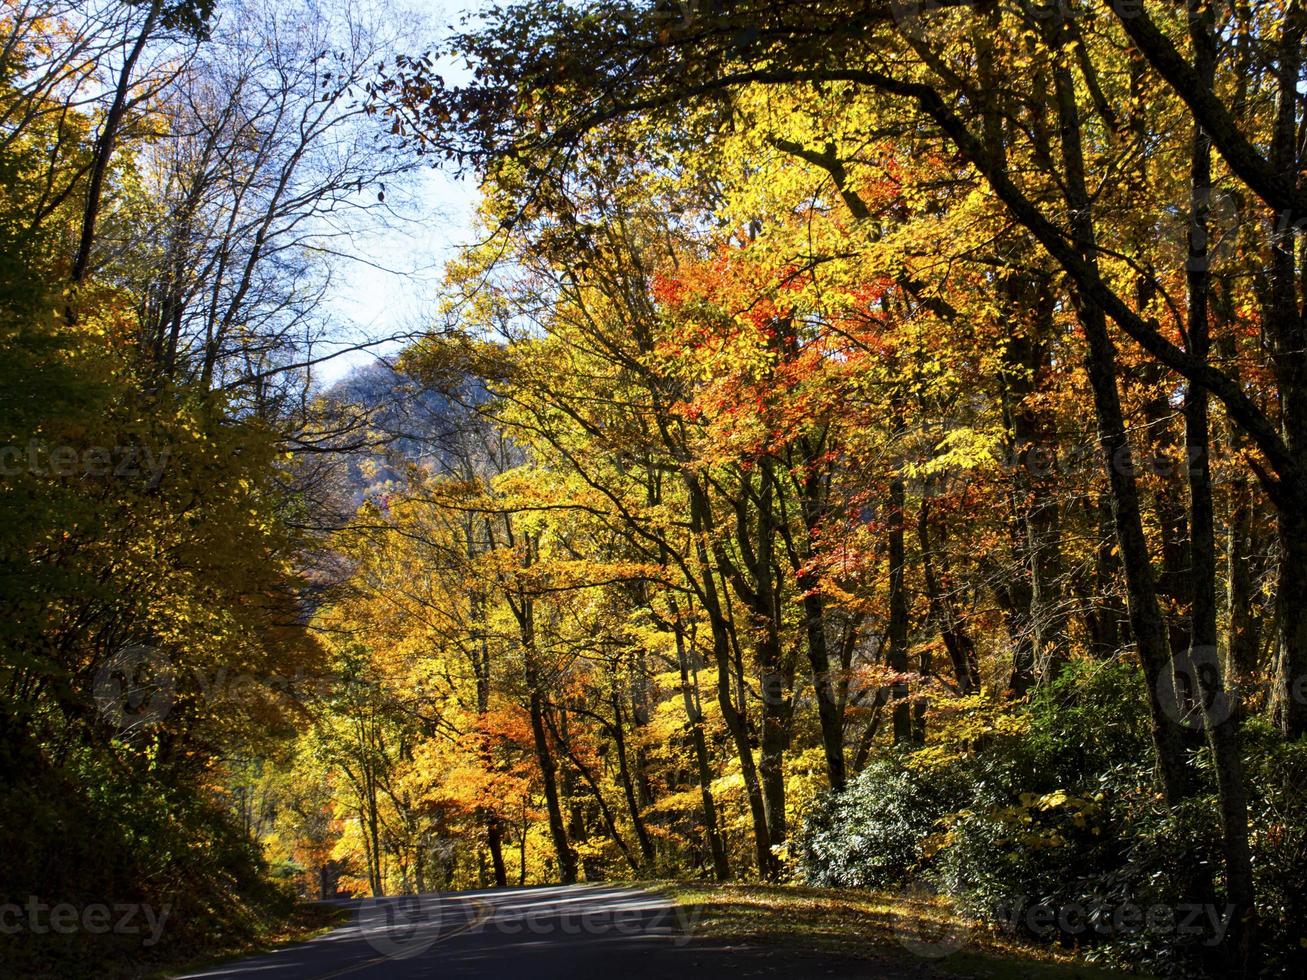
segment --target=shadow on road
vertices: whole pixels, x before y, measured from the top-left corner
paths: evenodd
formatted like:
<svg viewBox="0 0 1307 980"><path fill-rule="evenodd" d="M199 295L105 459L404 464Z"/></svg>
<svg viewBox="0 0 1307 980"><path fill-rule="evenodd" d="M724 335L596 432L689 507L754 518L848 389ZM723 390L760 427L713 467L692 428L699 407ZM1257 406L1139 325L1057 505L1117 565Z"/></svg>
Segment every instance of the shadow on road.
<svg viewBox="0 0 1307 980"><path fill-rule="evenodd" d="M183 975L187 978L260 978L264 980L327 980L334 977L385 978L565 978L569 980L601 976L618 980L659 977L813 976L886 977L885 972L861 961L801 955L771 948L714 945L695 939L699 909L674 904L660 896L637 889L594 886L565 886L404 896L346 902L353 915L349 924L319 938L274 952Z"/></svg>

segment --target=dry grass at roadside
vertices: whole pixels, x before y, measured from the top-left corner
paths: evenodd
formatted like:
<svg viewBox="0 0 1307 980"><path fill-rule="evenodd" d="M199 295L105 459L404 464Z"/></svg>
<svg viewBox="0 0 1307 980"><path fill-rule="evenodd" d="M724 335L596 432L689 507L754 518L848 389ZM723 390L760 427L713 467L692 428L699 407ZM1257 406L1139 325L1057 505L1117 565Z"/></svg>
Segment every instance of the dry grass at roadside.
<svg viewBox="0 0 1307 980"><path fill-rule="evenodd" d="M771 945L794 951L833 954L845 957L917 963L924 975L937 974L1005 980L1105 980L1135 976L1086 964L1060 948L1025 945L997 935L982 925L959 919L946 902L934 897L852 890L815 889L797 886L713 885L698 883L662 883L652 887L677 903L701 909L695 936L709 941Z"/></svg>

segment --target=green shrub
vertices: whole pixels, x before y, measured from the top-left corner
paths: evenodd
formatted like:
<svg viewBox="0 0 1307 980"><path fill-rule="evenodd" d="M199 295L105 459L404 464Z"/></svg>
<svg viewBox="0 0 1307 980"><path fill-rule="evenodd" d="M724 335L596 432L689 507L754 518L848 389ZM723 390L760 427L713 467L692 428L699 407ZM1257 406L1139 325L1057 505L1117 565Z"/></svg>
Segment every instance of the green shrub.
<svg viewBox="0 0 1307 980"><path fill-rule="evenodd" d="M948 769L925 770L906 768L903 756L893 755L878 759L856 776L842 794L829 794L818 799L810 809L796 843L800 877L811 884L828 887L876 887L904 879L922 860L922 847L940 819L968 801L968 784L961 774Z"/></svg>
<svg viewBox="0 0 1307 980"><path fill-rule="evenodd" d="M818 798L795 840L800 877L827 886L897 887L916 877L957 898L965 910L1018 935L1082 948L1094 959L1137 970L1181 976L1219 975L1212 951L1229 926L1225 904L1219 814L1209 753L1195 754L1200 791L1180 807L1165 807L1156 789L1148 713L1138 666L1122 661L1074 664L1020 710L1020 724L990 725L996 707L973 706L935 726L925 750L881 753L840 795ZM1307 908L1299 899L1307 872L1307 743L1287 744L1259 719L1244 726L1252 844L1267 977L1307 973Z"/></svg>
<svg viewBox="0 0 1307 980"><path fill-rule="evenodd" d="M26 733L22 725L5 725L10 737L0 741L0 841L7 859L0 880L0 904L53 906L64 905L80 910L93 906L150 908L161 928L151 937L138 910L130 932L56 934L24 929L0 937L0 960L9 976L110 976L206 950L217 950L245 944L291 913L294 896L271 879L256 845L197 781L162 778L148 756L83 745L57 764Z"/></svg>
<svg viewBox="0 0 1307 980"><path fill-rule="evenodd" d="M1285 744L1280 735L1261 719L1245 726L1246 754L1246 776L1251 792L1249 804L1254 871L1264 948L1267 954L1267 976L1307 976L1307 902L1303 902L1304 884L1307 879L1307 740Z"/></svg>

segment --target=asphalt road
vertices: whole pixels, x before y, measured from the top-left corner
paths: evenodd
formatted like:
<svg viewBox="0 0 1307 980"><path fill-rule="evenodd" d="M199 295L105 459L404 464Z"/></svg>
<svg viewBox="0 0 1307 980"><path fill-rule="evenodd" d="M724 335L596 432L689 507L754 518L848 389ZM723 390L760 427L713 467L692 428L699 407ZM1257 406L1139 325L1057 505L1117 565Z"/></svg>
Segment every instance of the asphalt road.
<svg viewBox="0 0 1307 980"><path fill-rule="evenodd" d="M807 977L904 977L867 962L811 956L767 947L714 944L695 940L696 912L641 890L591 886L571 886L496 890L361 900L347 904L354 912L350 923L314 940L184 976L188 978L257 978L261 980L327 980L331 978L502 978L518 980L609 978L619 980L660 977L685 978L768 976Z"/></svg>

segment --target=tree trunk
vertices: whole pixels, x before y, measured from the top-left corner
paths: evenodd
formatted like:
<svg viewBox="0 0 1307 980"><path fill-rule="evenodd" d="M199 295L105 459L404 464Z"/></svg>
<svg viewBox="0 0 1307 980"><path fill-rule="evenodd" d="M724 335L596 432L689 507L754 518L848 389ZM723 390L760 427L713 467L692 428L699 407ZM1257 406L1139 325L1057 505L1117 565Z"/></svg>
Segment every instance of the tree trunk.
<svg viewBox="0 0 1307 980"><path fill-rule="evenodd" d="M1278 644L1271 704L1275 721L1287 739L1295 739L1307 733L1307 597L1307 492L1299 479L1280 479L1273 495L1279 514L1280 561L1277 585ZM1307 465L1307 324L1299 309L1297 267L1295 249L1302 226L1290 216L1277 216L1278 225L1270 243L1269 301L1264 315L1272 349L1272 363L1280 393L1281 425L1286 443L1299 475ZM1292 4L1285 14L1283 33L1275 56L1278 93L1275 130L1271 146L1272 166L1292 186L1300 182L1299 102L1304 36L1307 32L1307 10Z"/></svg>
<svg viewBox="0 0 1307 980"><path fill-rule="evenodd" d="M478 720L483 724L489 708L491 680L489 647L485 629L485 611L486 599L483 593L473 590L469 595L469 619L475 631L472 637L470 658L476 684ZM493 811L485 810L483 814L496 887L507 887L507 874L503 854L503 822ZM494 762L490 741L483 731L479 732L481 761L488 772L494 770ZM477 554L469 523L466 536L467 556L474 559Z"/></svg>
<svg viewBox="0 0 1307 980"><path fill-rule="evenodd" d="M952 597L944 594L938 571L948 569L942 554L936 558L930 535L930 516L929 497L924 497L921 503L918 519L918 535L922 556L922 566L931 613L950 659L956 685L961 694L972 694L979 690L981 685L978 659L974 643L966 629L962 617L957 611Z"/></svg>
<svg viewBox="0 0 1307 980"><path fill-rule="evenodd" d="M80 285L89 270L91 254L95 238L105 179L125 112L128 93L131 87L131 77L137 62L152 34L162 11L162 0L152 0L144 22L119 74L113 99L94 147L79 243L73 262L70 278L75 285Z"/></svg>
<svg viewBox="0 0 1307 980"><path fill-rule="evenodd" d="M800 566L793 570L802 602L806 650L817 711L829 788L836 793L844 790L847 778L844 751L844 697L832 674L826 619L827 613L825 596L821 593L819 580L811 569L812 543L825 515L827 489L817 458L818 454L806 439L801 440L803 476L800 486L802 519L804 523Z"/></svg>
<svg viewBox="0 0 1307 980"><path fill-rule="evenodd" d="M1175 802L1191 794L1194 785L1184 757L1185 734L1178 721L1170 716L1162 698L1167 690L1173 690L1171 657L1164 623L1158 606L1149 555L1141 517L1131 451L1126 434L1116 384L1115 352L1100 308L1082 299L1079 311L1088 347L1086 362L1099 422L1101 447L1112 490L1112 507L1127 585L1129 620L1145 675L1152 718L1152 734L1163 788L1168 801Z"/></svg>
<svg viewBox="0 0 1307 980"><path fill-rule="evenodd" d="M1307 500L1302 488L1285 488L1278 516L1280 546L1276 610L1278 638L1271 702L1275 722L1286 739L1296 739L1307 733Z"/></svg>
<svg viewBox="0 0 1307 980"><path fill-rule="evenodd" d="M1247 800L1239 733L1239 716L1224 691L1217 647L1216 550L1210 460L1208 393L1192 382L1186 386L1184 410L1190 505L1190 532L1189 553L1191 616L1189 661L1204 710L1204 726L1214 759L1220 805L1227 895L1234 912L1227 943L1234 972L1239 976L1254 976L1257 957L1257 915L1248 823ZM1189 353L1204 362L1209 356L1209 306L1210 284L1207 225L1211 180L1211 139L1195 126L1191 170L1191 219L1187 276ZM1189 23L1198 69L1210 86L1215 69L1216 41L1211 8L1191 11Z"/></svg>
<svg viewBox="0 0 1307 980"><path fill-rule="evenodd" d="M887 637L889 666L897 675L890 687L890 697L893 702L893 738L896 745L909 744L913 738L912 708L909 698L909 687L906 677L908 670L908 609L905 581L904 509L907 503L903 478L896 472L890 482L887 517L888 531L889 619Z"/></svg>
<svg viewBox="0 0 1307 980"><path fill-rule="evenodd" d="M639 863L634 857L628 845L618 829L614 815L607 803L593 774L571 747L569 737L560 733L559 727L555 724L550 714L546 713L545 719L556 742L563 750L567 758L586 784L597 803L607 833L634 873L639 874L641 869Z"/></svg>
<svg viewBox="0 0 1307 980"><path fill-rule="evenodd" d="M790 711L786 710L792 703L774 705L768 708L764 695L759 758L759 773L761 781L770 843L773 847L783 843L787 836L786 799L784 772L784 754L790 743ZM764 676L763 684L769 683Z"/></svg>
<svg viewBox="0 0 1307 980"><path fill-rule="evenodd" d="M755 638L755 654L761 690L761 723L759 772L770 845L774 847L784 842L787 832L784 756L790 744L793 713L793 670L782 651L780 581L775 555L777 530L774 509L776 486L771 459L764 459L757 468L759 480L756 498L756 522L748 521L749 480L742 476L740 497L736 502L736 538L746 577L720 548L716 555L723 578L730 578L738 595L750 611L750 632Z"/></svg>
<svg viewBox="0 0 1307 980"><path fill-rule="evenodd" d="M1040 679L1055 676L1068 657L1061 585L1061 516L1057 498L1056 435L1047 411L1030 404L1049 361L1048 338L1054 335L1055 294L1048 282L1038 282L1038 291L1024 287L1025 276L1008 275L1003 294L1008 322L1014 325L1033 310L1034 322L1027 332L1010 331L1004 349L1003 389L1005 422L1011 434L1015 468L1012 491L1015 516L1019 535L1013 549L1025 564L1028 577L1028 610L1020 618L1031 635L1016 646L1010 690L1022 696Z"/></svg>
<svg viewBox="0 0 1307 980"><path fill-rule="evenodd" d="M1236 692L1246 691L1258 669L1260 641L1257 617L1254 611L1254 589L1252 572L1254 512L1251 484L1245 479L1235 479L1230 488L1230 511L1227 541L1227 631L1228 653L1226 668L1226 682Z"/></svg>
<svg viewBox="0 0 1307 980"><path fill-rule="evenodd" d="M800 575L797 580L797 586L803 596L802 604L805 620L806 647L811 671L811 678L817 709L829 789L839 793L845 788L847 779L844 753L843 720L841 701L831 675L829 650L826 633L825 599L817 590L818 586L813 575Z"/></svg>
<svg viewBox="0 0 1307 980"><path fill-rule="evenodd" d="M717 669L717 698L724 722L735 746L748 801L753 830L755 859L760 876L765 879L773 878L775 862L773 858L765 804L742 705L737 709L733 693L734 665L729 627L715 579L715 564L706 540L712 526L710 505L705 492L688 473L686 479L691 501L691 518L696 555L700 568L700 588L705 610L709 617L714 661Z"/></svg>
<svg viewBox="0 0 1307 980"><path fill-rule="evenodd" d="M724 841L719 827L714 796L712 790L712 769L704 732L702 711L699 706L697 683L693 682L683 634L678 623L673 628L680 672L682 694L693 746L701 800L704 812L704 822L716 879L720 882L730 880L730 869ZM678 612L673 605L673 616Z"/></svg>
<svg viewBox="0 0 1307 980"><path fill-rule="evenodd" d="M529 712L535 750L544 788L550 832L559 864L560 880L562 884L574 884L577 880L577 858L568 838L563 816L557 782L556 765L547 738L544 714L545 709L534 667L528 665ZM528 663L532 655L528 652Z"/></svg>
<svg viewBox="0 0 1307 980"><path fill-rule="evenodd" d="M1115 349L1107 329L1104 312L1097 302L1079 292L1075 293L1077 312L1087 344L1086 367L1092 390L1099 429L1099 439L1112 493L1112 509L1128 589L1130 623L1147 683L1154 745L1162 788L1168 802L1176 802L1192 794L1195 785L1184 754L1185 731L1163 700L1165 691L1174 689L1172 663L1157 595L1140 509L1131 448L1127 437L1118 389ZM1086 185L1079 116L1070 71L1059 57L1053 73L1072 234L1081 256L1091 267L1096 266L1096 245L1089 192ZM1053 37L1059 52L1068 40L1065 12L1059 12Z"/></svg>
<svg viewBox="0 0 1307 980"><path fill-rule="evenodd" d="M487 843L491 856L495 885L499 887L507 887L507 875L505 862L503 854L503 832L502 823L498 816L488 813L486 820Z"/></svg>
<svg viewBox="0 0 1307 980"><path fill-rule="evenodd" d="M1088 591L1088 607L1085 614L1087 628L1090 635L1090 653L1098 659L1107 659L1115 656L1128 641L1129 617L1118 593L1118 584L1123 578L1120 557L1114 545L1116 538L1110 491L1105 494L1098 494L1094 504L1097 534L1092 583Z"/></svg>
<svg viewBox="0 0 1307 980"><path fill-rule="evenodd" d="M643 865L651 868L655 855L653 844L646 827L637 800L635 785L631 777L623 723L620 692L614 690L612 700L614 711L613 737L618 764L618 772L629 814L641 853Z"/></svg>

